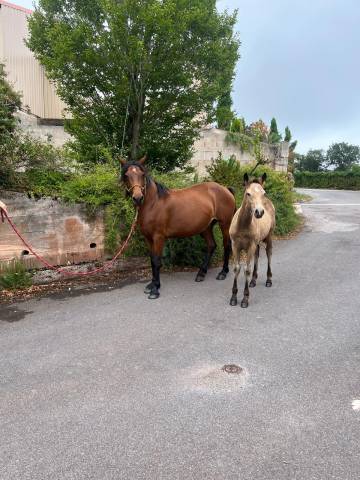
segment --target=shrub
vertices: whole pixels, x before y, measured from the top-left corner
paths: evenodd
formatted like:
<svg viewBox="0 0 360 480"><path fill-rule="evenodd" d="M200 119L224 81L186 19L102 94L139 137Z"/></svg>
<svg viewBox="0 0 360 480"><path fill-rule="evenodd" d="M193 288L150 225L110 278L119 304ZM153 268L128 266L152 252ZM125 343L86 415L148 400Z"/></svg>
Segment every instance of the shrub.
<svg viewBox="0 0 360 480"><path fill-rule="evenodd" d="M221 153L219 151L219 156L208 166L206 168L209 180L211 180L227 186L232 186L234 187L239 184L239 180L241 177L241 171L240 164L235 157L231 157L228 159L224 159Z"/></svg>
<svg viewBox="0 0 360 480"><path fill-rule="evenodd" d="M279 235L285 235L292 231L299 223L299 218L293 207L292 184L287 177L287 173L276 172L267 166L259 165L253 175L259 175L265 172L267 173L266 190L268 196L274 204L276 211L276 228L275 233ZM238 162L234 163L219 157L208 168L209 179L216 181L226 186L231 186L235 187L236 191L237 206L239 207L242 201L243 193L243 177L245 172L251 172L254 167L253 165L247 165L241 168Z"/></svg>
<svg viewBox="0 0 360 480"><path fill-rule="evenodd" d="M5 289L12 290L28 288L32 285L32 277L30 273L26 269L24 265L21 261L17 260L5 267L1 270L0 275L0 289Z"/></svg>
<svg viewBox="0 0 360 480"><path fill-rule="evenodd" d="M344 172L339 171L317 172L295 172L294 175L296 187L312 188L344 189L355 190L360 190L360 170L359 172L356 167L351 170Z"/></svg>

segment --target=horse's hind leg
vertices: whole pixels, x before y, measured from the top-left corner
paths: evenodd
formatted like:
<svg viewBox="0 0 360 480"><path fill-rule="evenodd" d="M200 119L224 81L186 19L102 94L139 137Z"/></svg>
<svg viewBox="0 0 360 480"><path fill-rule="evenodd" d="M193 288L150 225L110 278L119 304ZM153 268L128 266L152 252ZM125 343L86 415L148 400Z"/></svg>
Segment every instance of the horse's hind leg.
<svg viewBox="0 0 360 480"><path fill-rule="evenodd" d="M265 241L266 243L266 251L268 262L267 274L266 287L271 287L272 285L272 272L271 268L272 250L272 236L271 232Z"/></svg>
<svg viewBox="0 0 360 480"><path fill-rule="evenodd" d="M207 246L207 251L203 263L200 268L195 279L196 282L200 282L204 280L212 257L216 248L216 244L213 233L213 223L200 235L205 239Z"/></svg>
<svg viewBox="0 0 360 480"><path fill-rule="evenodd" d="M255 287L256 285L256 281L258 277L258 263L260 250L260 246L258 244L255 252L254 263L254 267L251 281L249 286L251 287Z"/></svg>
<svg viewBox="0 0 360 480"><path fill-rule="evenodd" d="M232 295L230 301L230 305L232 306L236 306L237 304L237 294L238 292L237 279L240 272L241 267L240 262L240 251L235 251L237 250L236 246L233 246L234 262L234 278L232 290Z"/></svg>
<svg viewBox="0 0 360 480"><path fill-rule="evenodd" d="M223 267L222 269L217 276L217 280L223 280L226 278L227 274L229 271L229 260L231 252L231 243L229 233L229 225L220 224L220 227L222 231L223 241L224 254Z"/></svg>

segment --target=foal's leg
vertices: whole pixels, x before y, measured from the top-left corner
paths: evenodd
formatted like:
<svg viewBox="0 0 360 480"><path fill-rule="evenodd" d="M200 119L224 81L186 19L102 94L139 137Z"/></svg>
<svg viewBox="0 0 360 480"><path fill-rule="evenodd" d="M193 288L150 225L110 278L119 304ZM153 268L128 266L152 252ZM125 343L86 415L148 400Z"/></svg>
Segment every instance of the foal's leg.
<svg viewBox="0 0 360 480"><path fill-rule="evenodd" d="M270 233L265 241L266 243L266 252L268 260L267 276L266 287L271 287L272 285L272 272L271 268L272 248L272 233Z"/></svg>
<svg viewBox="0 0 360 480"><path fill-rule="evenodd" d="M162 255L165 238L161 236L158 236L153 239L153 247L151 253L151 262L152 266L153 276L152 284L150 293L148 297L150 299L157 299L160 295L159 288L160 290L160 269L162 265Z"/></svg>
<svg viewBox="0 0 360 480"><path fill-rule="evenodd" d="M229 271L229 260L231 252L231 243L229 233L229 225L220 224L220 227L222 231L223 240L224 256L223 263L223 267L222 269L217 276L217 280L223 280L226 278L227 274Z"/></svg>
<svg viewBox="0 0 360 480"><path fill-rule="evenodd" d="M203 263L200 268L197 274L195 281L200 282L204 280L212 257L216 248L216 243L213 234L213 223L200 235L205 239L207 246L207 252L204 259Z"/></svg>
<svg viewBox="0 0 360 480"><path fill-rule="evenodd" d="M236 306L237 304L237 294L238 292L237 279L240 272L241 267L240 262L240 250L237 246L233 244L234 270L234 278L232 290L232 296L230 300L230 305L232 306Z"/></svg>
<svg viewBox="0 0 360 480"><path fill-rule="evenodd" d="M254 267L251 281L249 286L251 287L255 287L256 285L256 281L258 277L258 264L260 249L260 245L257 245L256 251L255 252L254 263Z"/></svg>
<svg viewBox="0 0 360 480"><path fill-rule="evenodd" d="M244 296L241 302L241 306L242 308L246 308L248 307L249 299L249 280L251 272L251 263L255 253L256 247L257 246L252 246L254 247L250 247L247 251L247 258L246 265L244 271L245 277L245 281Z"/></svg>

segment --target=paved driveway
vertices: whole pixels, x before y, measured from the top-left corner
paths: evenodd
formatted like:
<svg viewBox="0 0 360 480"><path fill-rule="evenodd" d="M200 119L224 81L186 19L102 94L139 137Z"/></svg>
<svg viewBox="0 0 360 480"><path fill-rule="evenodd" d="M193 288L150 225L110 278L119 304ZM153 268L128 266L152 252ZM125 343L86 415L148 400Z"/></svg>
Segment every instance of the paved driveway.
<svg viewBox="0 0 360 480"><path fill-rule="evenodd" d="M0 306L0 359L1 371L0 478L4 480L127 479L216 480L315 479L358 480L360 472L360 192L311 191L313 202L302 207L308 221L304 231L294 240L275 242L273 263L274 287L265 289L265 253L261 252L260 282L251 293L249 308L229 307L232 277L218 283L212 270L204 283L196 285L190 272L163 277L162 297L157 301L148 301L142 293L143 284L135 284L109 291L60 299L53 297L30 301L9 307ZM244 369L240 375L224 373L220 368L226 364L237 364Z"/></svg>

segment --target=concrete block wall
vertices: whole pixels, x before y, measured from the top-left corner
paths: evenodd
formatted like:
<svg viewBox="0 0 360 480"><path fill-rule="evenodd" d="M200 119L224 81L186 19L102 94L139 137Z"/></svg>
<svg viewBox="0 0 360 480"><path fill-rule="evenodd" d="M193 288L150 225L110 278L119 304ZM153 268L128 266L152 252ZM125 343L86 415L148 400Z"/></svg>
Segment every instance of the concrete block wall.
<svg viewBox="0 0 360 480"><path fill-rule="evenodd" d="M227 131L214 128L205 128L200 133L200 138L194 142L194 154L191 160L191 164L195 167L200 176L206 175L206 168L218 155L220 151L225 159L233 156L243 165L253 163L255 159L251 151L243 151L236 145L226 143ZM287 171L288 158L289 154L289 145L286 141L276 145L271 145L264 143L261 145L263 156L269 161L269 165L277 171Z"/></svg>
<svg viewBox="0 0 360 480"><path fill-rule="evenodd" d="M20 127L24 132L36 137L45 142L50 140L52 144L58 147L62 147L71 137L68 133L66 133L62 125L54 125L40 124L39 120L36 116L26 113L22 111L18 111L16 115L20 122Z"/></svg>
<svg viewBox="0 0 360 480"><path fill-rule="evenodd" d="M0 199L6 203L9 213L19 230L39 254L52 264L57 265L63 265L103 259L104 255L104 229L103 214L99 213L94 217L89 217L84 205L69 205L47 198L38 200L30 199L27 195L8 191L0 191ZM29 269L43 266L26 248L18 238L5 219L5 223L0 223L0 265L5 264L16 258L21 258Z"/></svg>

